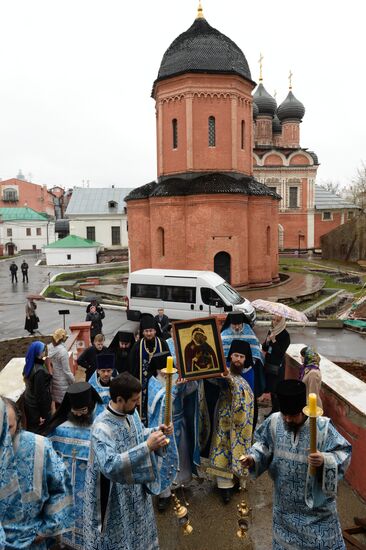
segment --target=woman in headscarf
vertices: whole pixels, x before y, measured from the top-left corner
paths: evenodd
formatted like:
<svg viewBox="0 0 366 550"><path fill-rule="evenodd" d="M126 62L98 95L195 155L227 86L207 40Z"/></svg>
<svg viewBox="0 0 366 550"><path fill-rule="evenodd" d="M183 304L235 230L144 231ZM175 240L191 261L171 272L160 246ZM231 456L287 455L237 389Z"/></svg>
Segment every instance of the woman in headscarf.
<svg viewBox="0 0 366 550"><path fill-rule="evenodd" d="M26 388L24 394L24 406L27 423L27 430L36 433L41 433L44 428L49 421L51 416L52 397L50 389L52 377L49 372L45 364L45 354L46 348L45 344L39 341L35 341L29 346L25 360L25 366L23 372Z"/></svg>
<svg viewBox="0 0 366 550"><path fill-rule="evenodd" d="M265 367L266 391L271 393L272 408L268 416L275 412L279 411L279 405L276 393L276 389L278 382L284 378L284 361L286 351L290 344L290 336L286 329L286 318L277 315L273 317L271 329L262 345L262 348L265 352Z"/></svg>
<svg viewBox="0 0 366 550"><path fill-rule="evenodd" d="M320 391L321 387L322 379L320 368L320 356L313 348L309 347L305 347L301 349L300 353L303 359L303 363L300 369L299 376L299 380L303 381L306 386L307 396L311 393L315 393L317 396L317 402L318 406L322 407L322 403L320 395Z"/></svg>

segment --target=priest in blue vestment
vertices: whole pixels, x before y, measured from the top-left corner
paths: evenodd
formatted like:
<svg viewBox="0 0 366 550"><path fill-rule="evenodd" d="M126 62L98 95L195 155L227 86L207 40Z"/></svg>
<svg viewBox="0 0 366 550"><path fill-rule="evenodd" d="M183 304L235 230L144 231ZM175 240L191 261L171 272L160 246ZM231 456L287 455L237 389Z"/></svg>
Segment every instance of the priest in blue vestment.
<svg viewBox="0 0 366 550"><path fill-rule="evenodd" d="M69 386L64 397L63 402L51 421L49 429L49 437L55 450L62 456L66 468L70 475L73 491L75 514L75 525L73 529L61 535L61 542L77 550L84 550L83 531L83 515L85 478L90 448L91 426L98 413L98 407L104 408L101 398L92 386L86 382L78 382Z"/></svg>
<svg viewBox="0 0 366 550"><path fill-rule="evenodd" d="M97 368L89 380L89 382L100 396L102 400L102 406L98 406L98 414L103 411L105 406L107 406L110 400L110 394L109 389L112 378L115 373L115 355L110 353L108 355L107 353L96 356L96 362Z"/></svg>
<svg viewBox="0 0 366 550"><path fill-rule="evenodd" d="M166 444L166 436L173 434L173 427L162 425L155 429L147 429L142 424L137 411L141 396L141 384L137 379L125 371L112 380L110 387L111 400L107 408L95 421L92 428L91 448L85 487L84 520L84 537L85 547L89 550L157 550L159 546L151 494L159 494L161 488L159 471L164 460L158 453Z"/></svg>
<svg viewBox="0 0 366 550"><path fill-rule="evenodd" d="M255 437L256 442L242 459L242 466L249 469L255 477L260 476L267 468L274 484L273 521L273 550L346 550L336 508L337 481L342 479L351 460L351 446L345 438L337 432L330 419L322 416L317 418L317 452L309 455L310 441L309 419L301 412L306 403L306 387L303 382L296 380L284 380L277 385L277 395L279 400L280 412L274 413L256 430ZM310 465L317 468L316 475L311 477L309 470Z"/></svg>
<svg viewBox="0 0 366 550"><path fill-rule="evenodd" d="M155 318L150 314L142 314L140 324L140 340L134 344L129 355L129 372L141 381L142 389L142 395L140 409L140 416L144 424L147 425L147 401L146 397L147 393L148 371L151 358L156 354L164 351L168 351L168 346L161 336L161 330Z"/></svg>
<svg viewBox="0 0 366 550"><path fill-rule="evenodd" d="M191 481L193 473L197 475L197 467L200 463L199 434L199 411L198 382L192 381L176 380L172 388L172 405L174 433L166 450L166 459L161 471L161 491L158 501L158 510L163 511L168 507L171 495L171 486L173 482L177 485L185 485ZM149 369L148 396L148 424L150 428L158 426L164 422L166 395L166 381L162 369L166 367L166 360L170 353L162 352L151 359ZM177 471L178 463L179 456L179 471Z"/></svg>
<svg viewBox="0 0 366 550"><path fill-rule="evenodd" d="M15 403L9 400L5 400L7 407L9 422L13 427L10 432L12 437L12 443L14 454L14 462L17 472L23 507L23 517L14 522L12 509L6 514L3 523L6 540L6 549L23 549L46 550L48 541L59 534L72 528L74 523L74 513L71 482L62 460L53 449L51 444L47 438L21 429L20 424L21 415Z"/></svg>
<svg viewBox="0 0 366 550"><path fill-rule="evenodd" d="M8 423L7 407L4 400L0 396L0 550L5 549L5 533L2 525L4 520L21 521L23 514L23 510L17 471L15 465L11 436L9 431L10 427Z"/></svg>

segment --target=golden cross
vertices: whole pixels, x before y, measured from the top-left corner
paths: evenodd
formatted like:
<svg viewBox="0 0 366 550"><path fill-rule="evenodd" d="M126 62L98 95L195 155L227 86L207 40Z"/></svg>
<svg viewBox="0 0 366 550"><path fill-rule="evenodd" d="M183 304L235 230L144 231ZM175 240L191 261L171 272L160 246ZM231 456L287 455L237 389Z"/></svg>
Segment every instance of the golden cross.
<svg viewBox="0 0 366 550"><path fill-rule="evenodd" d="M202 18L204 18L202 4L201 5L201 0L199 0L199 2L197 14L197 19Z"/></svg>
<svg viewBox="0 0 366 550"><path fill-rule="evenodd" d="M259 63L260 70L259 81L261 82L263 80L262 71L263 66L262 62L264 58L262 54L263 53L260 53L260 57L258 61Z"/></svg>
<svg viewBox="0 0 366 550"><path fill-rule="evenodd" d="M292 78L293 74L291 70L290 69L288 78L289 80L289 89L292 90Z"/></svg>

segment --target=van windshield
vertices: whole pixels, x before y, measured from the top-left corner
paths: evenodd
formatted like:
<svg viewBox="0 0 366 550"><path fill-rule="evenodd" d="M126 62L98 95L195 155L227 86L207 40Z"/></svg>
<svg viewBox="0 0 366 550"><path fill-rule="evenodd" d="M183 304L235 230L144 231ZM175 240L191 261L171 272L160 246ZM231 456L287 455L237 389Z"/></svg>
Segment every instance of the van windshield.
<svg viewBox="0 0 366 550"><path fill-rule="evenodd" d="M219 284L216 288L219 293L224 296L229 303L235 305L244 303L245 299L233 288L227 283Z"/></svg>

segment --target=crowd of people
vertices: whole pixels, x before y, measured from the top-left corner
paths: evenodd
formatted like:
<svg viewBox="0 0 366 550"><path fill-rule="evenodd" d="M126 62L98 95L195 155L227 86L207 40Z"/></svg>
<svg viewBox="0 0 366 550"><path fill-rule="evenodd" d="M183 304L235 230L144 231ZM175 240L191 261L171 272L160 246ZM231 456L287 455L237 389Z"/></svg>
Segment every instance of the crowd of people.
<svg viewBox="0 0 366 550"><path fill-rule="evenodd" d="M157 509L162 513L170 505L172 489L199 475L202 458L206 458L206 471L214 478L223 503L230 503L235 486L241 486L248 470L255 478L268 469L274 483L273 550L295 549L345 550L336 508L337 481L341 479L350 461L351 446L336 430L328 418L318 417L319 438L317 451L309 454L310 440L308 420L303 412L309 392L316 393L320 402L320 356L309 346L300 351L303 359L297 380L285 380L285 354L291 340L283 317L275 317L264 342L260 343L247 317L243 313L229 312L222 328L221 338L228 369L219 377L188 381L175 376L172 391L172 421L165 424L167 357L177 355L169 320L161 309L157 316L142 315L138 332L118 331L107 348L102 333L95 333L91 345L76 360L85 372L85 381L75 381L65 343L68 334L62 329L55 330L48 348L40 340L31 344L25 357L24 378L26 387L20 406L6 399L0 399L1 459L0 483L8 487L0 501L0 548L43 548L57 536L67 548L98 550L159 548L152 496L157 496ZM258 428L258 403L266 395L271 401L271 410ZM87 316L101 314L97 304L91 304ZM309 476L309 466L316 467L316 476ZM22 416L27 430L21 427Z"/></svg>

